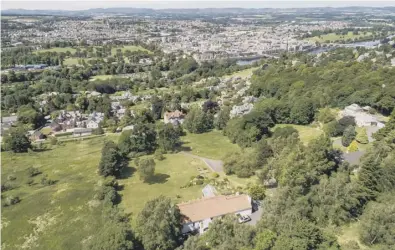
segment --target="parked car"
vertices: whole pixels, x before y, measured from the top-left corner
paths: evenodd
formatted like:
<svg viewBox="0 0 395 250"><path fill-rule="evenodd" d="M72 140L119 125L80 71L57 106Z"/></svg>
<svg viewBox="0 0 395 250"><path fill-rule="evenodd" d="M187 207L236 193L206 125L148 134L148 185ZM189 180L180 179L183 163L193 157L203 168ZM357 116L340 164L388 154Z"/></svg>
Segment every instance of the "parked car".
<svg viewBox="0 0 395 250"><path fill-rule="evenodd" d="M240 215L238 219L239 223L245 223L249 221L251 221L251 220L250 216L246 215Z"/></svg>

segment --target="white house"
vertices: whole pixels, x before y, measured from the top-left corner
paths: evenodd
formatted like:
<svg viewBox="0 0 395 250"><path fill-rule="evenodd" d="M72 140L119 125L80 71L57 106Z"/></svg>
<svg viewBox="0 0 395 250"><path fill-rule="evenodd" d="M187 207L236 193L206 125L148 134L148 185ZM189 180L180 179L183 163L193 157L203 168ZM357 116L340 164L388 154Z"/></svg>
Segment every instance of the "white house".
<svg viewBox="0 0 395 250"><path fill-rule="evenodd" d="M371 108L367 106L363 108L356 104L353 104L346 107L345 107L343 111L341 111L341 115L342 117L346 116L350 116L354 117L356 125L360 127L369 126L375 126L379 128L381 128L385 126L383 122L382 122L374 115L368 113L365 111L370 109Z"/></svg>
<svg viewBox="0 0 395 250"><path fill-rule="evenodd" d="M92 119L88 121L86 125L87 128L90 128L95 129L99 127L99 122L94 119Z"/></svg>
<svg viewBox="0 0 395 250"><path fill-rule="evenodd" d="M228 214L245 215L251 215L252 211L251 198L247 195L243 195L227 196L222 195L218 196L210 197L200 199L185 203L178 204L181 213L184 217L184 221L182 231L182 233L186 233L194 231L199 231L197 232L202 233L206 231L209 225L215 218L219 218L223 216Z"/></svg>

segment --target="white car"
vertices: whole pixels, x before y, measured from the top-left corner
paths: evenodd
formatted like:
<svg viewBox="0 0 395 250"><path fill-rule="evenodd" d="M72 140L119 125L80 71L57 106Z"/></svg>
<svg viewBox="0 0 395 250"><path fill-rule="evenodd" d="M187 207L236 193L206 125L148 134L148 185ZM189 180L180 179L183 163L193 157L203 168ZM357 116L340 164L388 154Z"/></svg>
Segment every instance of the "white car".
<svg viewBox="0 0 395 250"><path fill-rule="evenodd" d="M245 223L249 221L251 221L251 220L250 216L246 215L240 215L238 219L239 223Z"/></svg>

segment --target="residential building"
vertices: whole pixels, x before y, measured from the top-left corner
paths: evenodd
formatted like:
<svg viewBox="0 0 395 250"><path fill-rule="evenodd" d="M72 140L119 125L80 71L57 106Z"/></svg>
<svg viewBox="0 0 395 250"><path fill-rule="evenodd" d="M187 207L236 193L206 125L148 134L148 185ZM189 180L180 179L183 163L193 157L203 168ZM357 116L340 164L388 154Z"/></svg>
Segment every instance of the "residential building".
<svg viewBox="0 0 395 250"><path fill-rule="evenodd" d="M252 215L252 209L251 198L247 195L243 195L227 196L221 195L219 196L209 197L200 199L185 203L178 204L179 209L184 218L182 233L196 232L202 233L208 229L209 225L214 219L219 218L223 216L228 214L243 215Z"/></svg>
<svg viewBox="0 0 395 250"><path fill-rule="evenodd" d="M164 123L172 123L174 125L182 124L184 121L185 114L178 110L177 110L173 112L165 112L164 117Z"/></svg>

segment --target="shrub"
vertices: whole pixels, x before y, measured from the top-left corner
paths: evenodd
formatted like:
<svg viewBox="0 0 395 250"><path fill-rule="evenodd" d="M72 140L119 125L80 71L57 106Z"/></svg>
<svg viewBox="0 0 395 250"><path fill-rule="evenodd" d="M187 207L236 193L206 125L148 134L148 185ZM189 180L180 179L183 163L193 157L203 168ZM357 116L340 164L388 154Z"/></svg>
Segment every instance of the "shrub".
<svg viewBox="0 0 395 250"><path fill-rule="evenodd" d="M165 158L161 152L157 151L156 153L155 151L155 159L161 161L165 159Z"/></svg>
<svg viewBox="0 0 395 250"><path fill-rule="evenodd" d="M29 167L27 170L30 177L33 177L42 173L41 172L39 169L33 167Z"/></svg>
<svg viewBox="0 0 395 250"><path fill-rule="evenodd" d="M362 128L357 134L356 139L359 143L363 144L367 144L369 142L367 133L366 128Z"/></svg>
<svg viewBox="0 0 395 250"><path fill-rule="evenodd" d="M19 197L17 196L13 197L15 196L10 196L6 198L5 201L4 206L9 206L19 203L21 201Z"/></svg>
<svg viewBox="0 0 395 250"><path fill-rule="evenodd" d="M200 179L199 179L197 180L196 181L196 185L203 185L204 183L204 181Z"/></svg>
<svg viewBox="0 0 395 250"><path fill-rule="evenodd" d="M34 182L34 180L30 178L26 181L26 183L27 185L32 186Z"/></svg>
<svg viewBox="0 0 395 250"><path fill-rule="evenodd" d="M212 178L218 178L219 176L219 174L215 172L214 172L211 174Z"/></svg>
<svg viewBox="0 0 395 250"><path fill-rule="evenodd" d="M41 182L41 184L45 186L49 186L54 184L57 182L54 180L49 179L47 176L43 176L45 177L42 177Z"/></svg>
<svg viewBox="0 0 395 250"><path fill-rule="evenodd" d="M58 141L58 140L55 136L51 136L53 137L50 137L50 144L53 145L57 145Z"/></svg>
<svg viewBox="0 0 395 250"><path fill-rule="evenodd" d="M8 181L12 181L16 180L16 177L13 175L8 175L7 178Z"/></svg>
<svg viewBox="0 0 395 250"><path fill-rule="evenodd" d="M1 192L3 192L14 189L16 187L10 183L5 183L1 185Z"/></svg>
<svg viewBox="0 0 395 250"><path fill-rule="evenodd" d="M354 141L356 140L352 141L350 145L347 147L347 151L350 152L354 152L358 151L358 145L356 141Z"/></svg>

